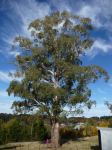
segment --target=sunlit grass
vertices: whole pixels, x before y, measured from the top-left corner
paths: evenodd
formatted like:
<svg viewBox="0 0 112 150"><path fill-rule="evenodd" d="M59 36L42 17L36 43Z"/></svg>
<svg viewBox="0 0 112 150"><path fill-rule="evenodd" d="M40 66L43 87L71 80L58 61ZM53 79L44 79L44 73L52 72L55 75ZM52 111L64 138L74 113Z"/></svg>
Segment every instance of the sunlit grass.
<svg viewBox="0 0 112 150"><path fill-rule="evenodd" d="M98 150L98 139L95 135L94 137L80 138L82 139L74 140L74 141L72 140L68 141L62 145L59 149L60 150ZM16 143L9 143L5 145L0 147L0 148L4 149L13 150L50 150L52 149L50 143L49 145L43 144L39 142L18 142Z"/></svg>

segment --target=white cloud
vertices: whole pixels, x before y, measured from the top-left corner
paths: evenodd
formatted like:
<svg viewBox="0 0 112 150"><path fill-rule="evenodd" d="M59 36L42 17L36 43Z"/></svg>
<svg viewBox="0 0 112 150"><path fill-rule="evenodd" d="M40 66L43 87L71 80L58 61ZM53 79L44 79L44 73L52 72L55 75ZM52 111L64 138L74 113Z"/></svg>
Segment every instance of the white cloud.
<svg viewBox="0 0 112 150"><path fill-rule="evenodd" d="M95 26L100 27L102 26L99 19L98 20L98 16L97 16L100 11L100 8L94 7L93 9L92 6L86 5L82 7L77 13L79 15L85 17L90 17L92 20L92 22Z"/></svg>
<svg viewBox="0 0 112 150"><path fill-rule="evenodd" d="M9 72L12 73L16 72L15 71L3 72L5 71L0 71L0 81L8 83L11 81L15 79L19 81L22 79L20 78L16 78L12 76L9 76Z"/></svg>
<svg viewBox="0 0 112 150"><path fill-rule="evenodd" d="M112 17L112 10L111 12L112 1L110 0L93 0L95 1L91 1L86 3L82 5L81 6L79 9L79 10L78 14L83 16L92 18L92 20L95 26L99 27L103 27L107 30L112 31L111 29L112 25L111 23Z"/></svg>
<svg viewBox="0 0 112 150"><path fill-rule="evenodd" d="M86 54L92 58L96 56L97 54L101 52L106 53L110 51L112 51L112 44L107 42L107 41L101 39L97 39L93 44L90 50L88 50Z"/></svg>
<svg viewBox="0 0 112 150"><path fill-rule="evenodd" d="M11 51L10 50L9 55L11 55L15 57L18 55L20 55L20 52L16 51Z"/></svg>
<svg viewBox="0 0 112 150"><path fill-rule="evenodd" d="M92 47L94 49L95 48L99 49L104 52L106 53L107 52L111 49L112 49L112 44L109 43L109 44L102 40L97 40L99 41L95 41Z"/></svg>
<svg viewBox="0 0 112 150"><path fill-rule="evenodd" d="M10 5L13 10L13 11L15 14L14 13L12 17L12 15L9 14L9 19L10 17L13 21L13 16L16 16L15 17L14 19L21 21L21 25L20 23L22 30L22 34L27 35L25 36L30 36L30 34L27 29L30 22L35 19L44 17L45 16L49 14L51 10L49 4L45 3L46 2L41 3L35 0L25 0L21 2L14 1L10 1Z"/></svg>
<svg viewBox="0 0 112 150"><path fill-rule="evenodd" d="M4 46L1 43L0 49L0 53L1 51L4 55L4 51L9 55L5 55L5 57L12 56L16 57L15 56L19 53L17 52L13 52L10 50L13 43L14 38L19 35L26 36L30 37L30 32L27 30L28 28L29 23L33 20L39 18L41 18L49 14L51 10L49 4L43 2L43 3L38 2L35 0L31 0L17 1L11 0L13 1L7 1L8 3L7 9L6 13L8 20L5 20L5 24L4 25L0 27L0 30L1 40L6 44L8 45ZM7 11L10 10L10 13ZM7 5L6 1L3 3L6 3ZM4 5L3 5L4 7L6 6Z"/></svg>
<svg viewBox="0 0 112 150"><path fill-rule="evenodd" d="M9 73L1 71L0 72L0 80L4 82L9 82L13 79L10 77L9 78Z"/></svg>
<svg viewBox="0 0 112 150"><path fill-rule="evenodd" d="M101 103L100 103L95 106L97 107L93 107L93 108L89 110L85 109L85 111L83 115L87 117L97 116L101 117L99 116L105 116L112 115L110 111L107 107L107 106Z"/></svg>
<svg viewBox="0 0 112 150"><path fill-rule="evenodd" d="M96 117L105 116L110 116L111 115L112 117L112 114L108 108L104 103L98 103L98 105L97 103L95 107L94 105L91 109L84 108L84 113L80 115L76 115L74 116L78 117L81 116L79 117L83 116L88 117L98 116Z"/></svg>
<svg viewBox="0 0 112 150"><path fill-rule="evenodd" d="M70 1L66 0L62 1L63 0L54 0L50 1L49 5L54 7L56 12L56 10L63 12L62 11L66 10L70 12L72 11L72 9L71 0ZM73 3L74 3L75 2L73 2ZM75 8L75 7L74 6L74 8ZM72 1L73 1L73 0L72 0Z"/></svg>

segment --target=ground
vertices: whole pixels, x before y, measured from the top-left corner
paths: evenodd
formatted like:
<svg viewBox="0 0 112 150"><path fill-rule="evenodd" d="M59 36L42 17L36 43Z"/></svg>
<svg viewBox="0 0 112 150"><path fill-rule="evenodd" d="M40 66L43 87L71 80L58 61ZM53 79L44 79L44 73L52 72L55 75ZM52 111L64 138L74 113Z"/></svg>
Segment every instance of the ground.
<svg viewBox="0 0 112 150"><path fill-rule="evenodd" d="M69 141L63 144L59 149L60 150L99 150L98 147L98 140L97 136L93 136L95 137L90 137L82 138L77 140L71 141ZM8 149L9 150L51 150L50 145L50 144L48 145L37 142L18 142L16 143L9 143L5 145L0 147L0 149L4 150Z"/></svg>

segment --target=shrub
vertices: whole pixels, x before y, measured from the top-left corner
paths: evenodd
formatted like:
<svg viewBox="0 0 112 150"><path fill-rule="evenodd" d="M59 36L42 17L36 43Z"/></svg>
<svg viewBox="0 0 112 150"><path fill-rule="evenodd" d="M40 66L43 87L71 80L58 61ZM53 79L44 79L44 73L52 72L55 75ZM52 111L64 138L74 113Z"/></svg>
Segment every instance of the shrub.
<svg viewBox="0 0 112 150"><path fill-rule="evenodd" d="M60 131L60 135L63 140L63 138L66 139L71 139L76 138L83 137L83 128L79 130L73 129L74 128L65 127L63 128L61 128Z"/></svg>
<svg viewBox="0 0 112 150"><path fill-rule="evenodd" d="M44 122L41 120L37 120L39 121L34 122L33 127L33 138L36 140L42 141L46 139L48 134L47 135L47 130L45 126L44 127Z"/></svg>
<svg viewBox="0 0 112 150"><path fill-rule="evenodd" d="M98 132L96 127L94 126L86 126L83 130L83 136L86 136L84 137L89 136L93 136L97 135Z"/></svg>
<svg viewBox="0 0 112 150"><path fill-rule="evenodd" d="M0 144L5 144L7 139L6 136L7 133L6 132L5 128L1 128L0 131Z"/></svg>
<svg viewBox="0 0 112 150"><path fill-rule="evenodd" d="M99 122L98 126L101 127L108 127L109 126L109 122L107 121L103 121Z"/></svg>
<svg viewBox="0 0 112 150"><path fill-rule="evenodd" d="M97 135L97 131L98 132L96 127L94 126L87 126L83 128L80 128L80 130L78 130L71 128L65 127L60 129L60 133L62 140L63 138L66 139L81 138L82 137L93 136Z"/></svg>
<svg viewBox="0 0 112 150"><path fill-rule="evenodd" d="M19 120L15 119L10 119L12 120L8 121L5 127L6 127L7 135L8 135L8 139L11 141L17 141L15 142L20 141L21 141L22 134L22 130L23 128Z"/></svg>

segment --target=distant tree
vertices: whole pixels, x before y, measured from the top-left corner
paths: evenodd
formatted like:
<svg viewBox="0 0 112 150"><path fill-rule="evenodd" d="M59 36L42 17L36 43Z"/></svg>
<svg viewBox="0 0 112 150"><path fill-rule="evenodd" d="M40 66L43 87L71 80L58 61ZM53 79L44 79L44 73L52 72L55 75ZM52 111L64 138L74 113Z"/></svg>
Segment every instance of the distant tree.
<svg viewBox="0 0 112 150"><path fill-rule="evenodd" d="M108 75L106 71L100 67L95 65L84 66L81 59L81 56L84 55L87 50L91 48L93 41L90 36L93 28L91 24L91 20L88 18L83 18L76 16L65 11L63 12L59 12L53 13L49 16L44 17L43 19L39 19L35 20L29 25L29 29L31 32L32 37L31 38L20 36L15 38L15 48L20 49L20 55L17 56L15 63L17 67L17 71L14 75L17 77L21 77L21 81L14 80L10 82L10 85L8 89L8 94L14 94L14 96L20 97L22 101L16 101L12 104L16 111L20 113L24 111L25 113L37 108L37 110L43 114L48 116L52 127L51 132L51 140L54 147L59 147L59 123L60 117L63 112L67 111L66 115L67 113L82 113L85 106L89 108L95 103L91 99L90 101L91 91L88 87L88 83L94 83L98 79L102 77L106 80L108 80Z"/></svg>

